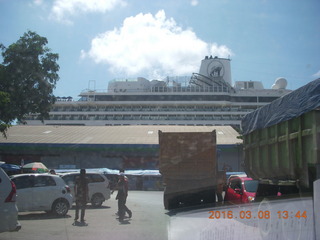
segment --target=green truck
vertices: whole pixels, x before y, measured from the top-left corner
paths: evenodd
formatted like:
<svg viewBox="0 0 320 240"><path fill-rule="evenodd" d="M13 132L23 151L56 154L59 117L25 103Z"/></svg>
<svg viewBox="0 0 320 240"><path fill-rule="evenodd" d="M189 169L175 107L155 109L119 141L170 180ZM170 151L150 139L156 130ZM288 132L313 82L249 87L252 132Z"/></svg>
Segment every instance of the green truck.
<svg viewBox="0 0 320 240"><path fill-rule="evenodd" d="M312 192L313 182L320 178L320 79L317 79L302 87L245 116L242 120L243 141L244 151L244 163L245 171L249 177L260 181L257 195L262 196L303 192Z"/></svg>

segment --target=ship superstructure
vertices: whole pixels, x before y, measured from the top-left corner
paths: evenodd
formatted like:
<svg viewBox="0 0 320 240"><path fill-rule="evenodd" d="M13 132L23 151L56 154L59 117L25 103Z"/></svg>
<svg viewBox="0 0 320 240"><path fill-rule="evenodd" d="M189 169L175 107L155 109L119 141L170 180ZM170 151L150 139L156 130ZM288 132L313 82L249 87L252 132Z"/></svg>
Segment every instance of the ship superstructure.
<svg viewBox="0 0 320 240"><path fill-rule="evenodd" d="M118 79L110 81L106 91L90 90L81 91L79 101L73 101L69 98L59 98L52 108L49 114L49 119L45 120L44 124L51 125L90 125L94 126L103 125L208 125L227 125L240 126L241 118L250 112L292 91L286 89L287 81L279 77L271 89L265 89L260 81L238 81L232 86L230 59L214 57L205 57L201 63L199 73L193 73L191 77L168 77L162 80L148 80L144 78L130 79ZM37 114L28 116L27 123L31 125L43 124L37 119Z"/></svg>

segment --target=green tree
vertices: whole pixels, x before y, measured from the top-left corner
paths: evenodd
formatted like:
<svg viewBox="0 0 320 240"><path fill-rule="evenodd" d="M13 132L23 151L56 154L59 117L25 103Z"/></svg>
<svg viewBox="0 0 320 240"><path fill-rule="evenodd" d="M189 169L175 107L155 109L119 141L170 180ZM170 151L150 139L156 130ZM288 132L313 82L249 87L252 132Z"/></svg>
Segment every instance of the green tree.
<svg viewBox="0 0 320 240"><path fill-rule="evenodd" d="M24 124L26 123L25 118L26 114L39 113L39 119L43 121L48 115L51 106L55 101L53 91L59 78L58 72L59 68L58 62L59 55L52 52L47 46L48 42L46 38L39 36L36 32L28 31L16 42L7 47L2 44L0 44L3 61L0 65L0 95L0 131L5 135L8 128L14 120Z"/></svg>
<svg viewBox="0 0 320 240"><path fill-rule="evenodd" d="M10 107L10 101L9 94L8 94L4 92L0 91L0 117L1 115L0 124L0 133L1 131L6 138L6 129L11 126L10 125L6 123L6 121L1 117L4 116L5 118L4 113L7 112Z"/></svg>

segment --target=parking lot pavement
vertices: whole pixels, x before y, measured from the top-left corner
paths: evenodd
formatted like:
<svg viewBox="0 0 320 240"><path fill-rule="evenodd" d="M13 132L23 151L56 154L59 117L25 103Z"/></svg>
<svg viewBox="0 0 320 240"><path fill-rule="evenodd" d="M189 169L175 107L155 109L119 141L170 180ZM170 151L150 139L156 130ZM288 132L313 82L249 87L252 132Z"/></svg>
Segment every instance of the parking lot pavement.
<svg viewBox="0 0 320 240"><path fill-rule="evenodd" d="M115 194L99 208L92 208L89 203L85 217L87 225L77 224L73 221L75 212L74 208L69 211L67 216L63 218L57 218L44 212L28 212L19 214L19 220L23 228L18 232L0 234L0 240L75 240L90 239L97 240L103 239L128 240L142 239L163 240L208 240L243 239L270 240L285 239L296 240L300 239L307 240L315 239L314 227L313 204L311 198L288 199L272 201L265 200L261 202L248 205L220 206L207 208L167 212L163 207L163 192L141 191L130 191L127 204L133 213L132 218L121 223L116 219L117 205Z"/></svg>
<svg viewBox="0 0 320 240"><path fill-rule="evenodd" d="M44 212L27 212L19 214L19 218L22 228L19 232L1 233L0 238L2 240L65 240L74 240L91 239L95 240L106 239L120 239L122 240L149 239L161 240L168 239L167 226L169 217L165 212L162 201L163 197L163 192L151 191L130 191L127 202L127 206L132 210L133 214L132 219L126 218L122 224L116 219L117 205L115 198L115 194L99 208L92 208L89 203L85 216L87 225L74 224L75 209L73 208L69 211L66 217L62 218L57 218Z"/></svg>
<svg viewBox="0 0 320 240"><path fill-rule="evenodd" d="M313 208L313 202L311 197L307 198L289 199L271 201L265 200L259 203L229 206L223 206L179 213L171 217L170 221L168 237L169 240L218 240L233 239L242 240L240 239L271 240L297 240L301 239L306 240L311 240L315 239Z"/></svg>

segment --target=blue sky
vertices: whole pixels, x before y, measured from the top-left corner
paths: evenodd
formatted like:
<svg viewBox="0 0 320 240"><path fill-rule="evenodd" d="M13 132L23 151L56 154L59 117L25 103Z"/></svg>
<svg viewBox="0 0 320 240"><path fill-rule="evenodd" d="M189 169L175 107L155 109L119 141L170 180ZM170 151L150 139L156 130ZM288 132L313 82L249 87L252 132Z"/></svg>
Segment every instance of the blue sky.
<svg viewBox="0 0 320 240"><path fill-rule="evenodd" d="M117 78L145 77L149 79L162 78L166 76L191 76L192 72L198 72L201 60L207 55L231 58L232 80L237 81L247 80L262 81L265 88L270 88L277 77L286 77L289 89L296 89L313 80L320 77L320 0L163 0L4 0L0 0L0 43L8 46L18 40L26 31L31 30L48 39L48 45L53 53L59 53L60 79L54 92L56 96L71 96L76 98L81 91L88 88L99 90L106 90L108 81Z"/></svg>

